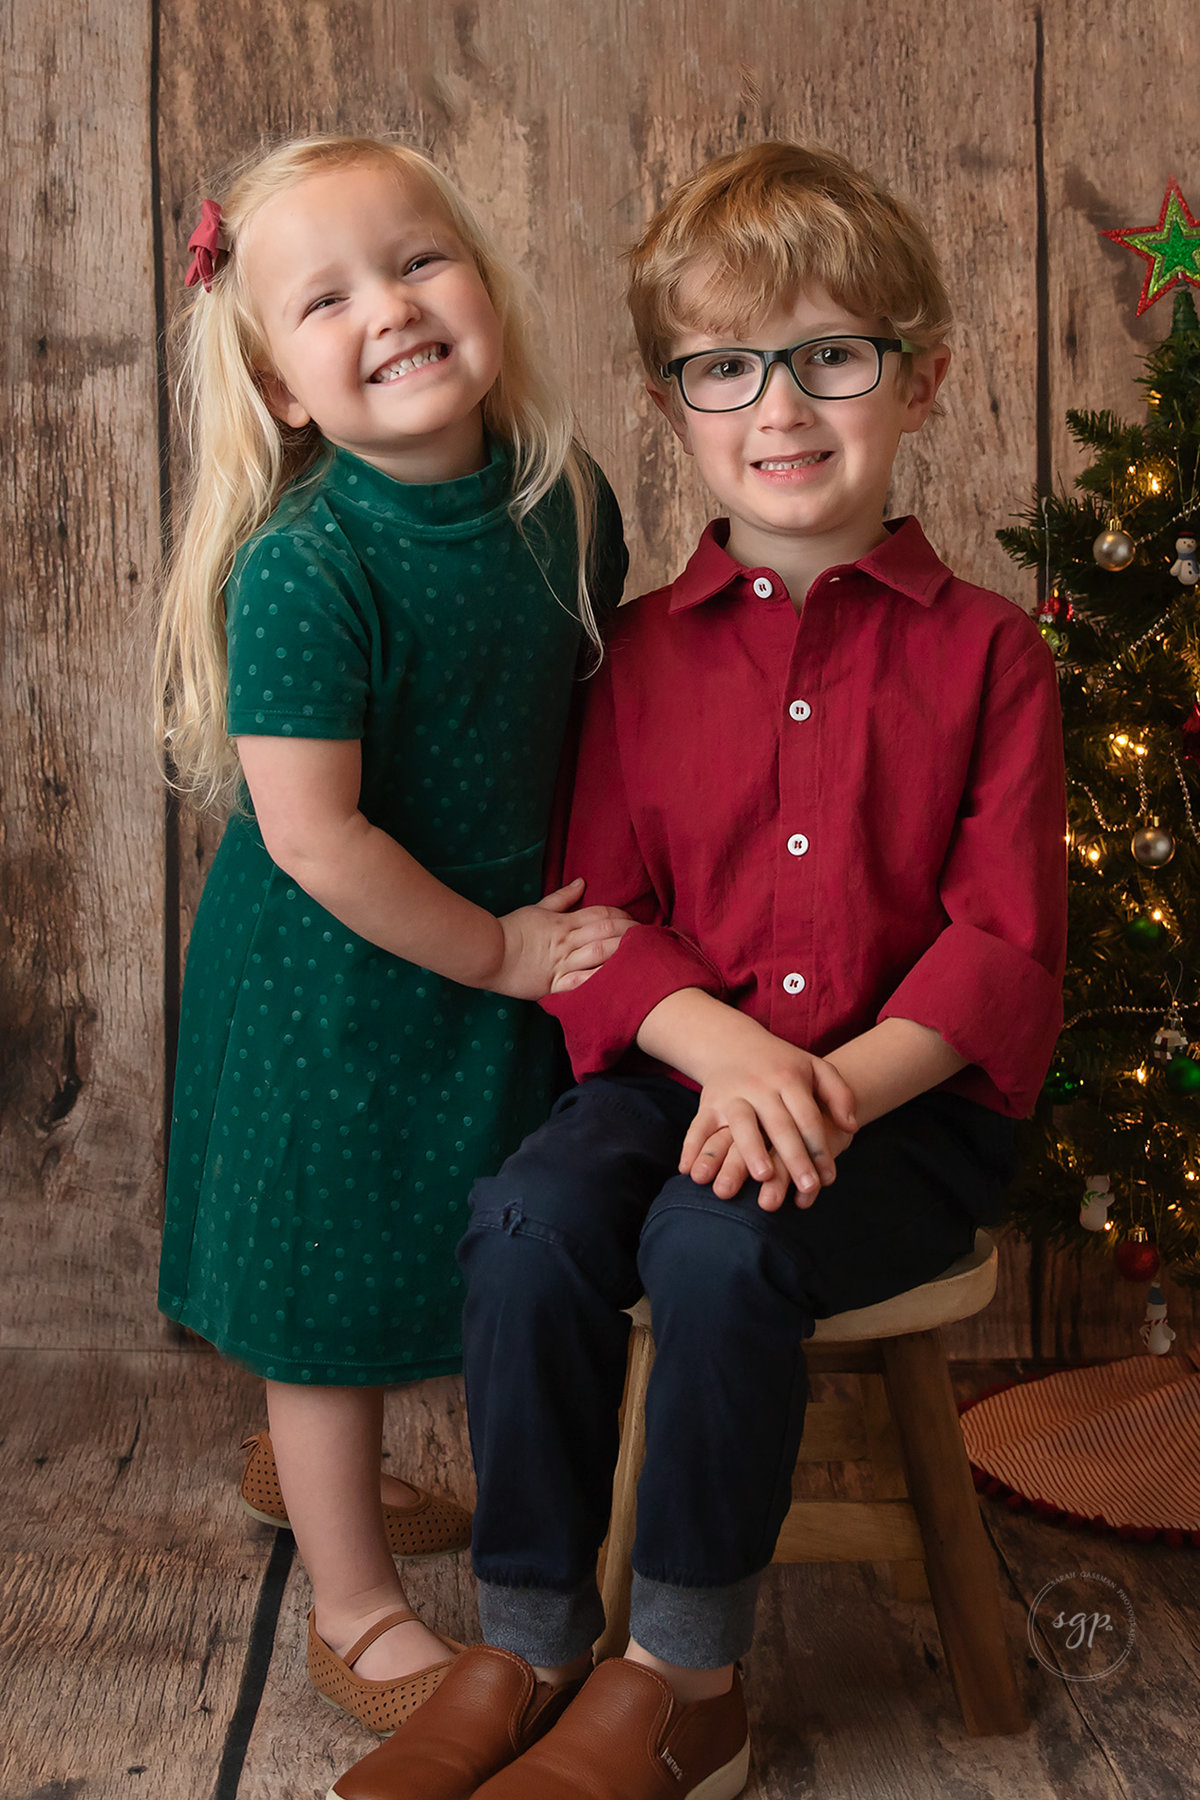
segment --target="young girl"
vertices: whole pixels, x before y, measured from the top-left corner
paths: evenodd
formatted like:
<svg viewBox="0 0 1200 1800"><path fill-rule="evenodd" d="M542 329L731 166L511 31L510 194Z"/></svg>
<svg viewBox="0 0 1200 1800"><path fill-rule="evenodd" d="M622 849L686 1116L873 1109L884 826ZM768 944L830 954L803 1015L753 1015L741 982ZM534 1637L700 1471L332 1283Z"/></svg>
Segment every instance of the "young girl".
<svg viewBox="0 0 1200 1800"><path fill-rule="evenodd" d="M573 438L569 410L545 377L521 286L453 187L421 155L382 141L324 137L293 143L258 160L204 216L191 242L184 384L195 459L186 517L165 590L158 663L163 735L179 787L200 804L233 806L196 915L185 980L160 1290L161 1309L266 1379L270 1436L255 1441L243 1491L293 1529L314 1590L308 1669L317 1689L378 1730L388 1731L437 1684L453 1650L408 1612L390 1551L464 1543L463 1513L379 1472L384 1386L458 1369L460 1286L454 1260L468 1189L546 1115L553 1091L556 1028L528 1002L597 967L615 947L626 921L607 908L576 910L581 882L538 902L545 828L580 641L618 597L625 559L614 499Z"/></svg>

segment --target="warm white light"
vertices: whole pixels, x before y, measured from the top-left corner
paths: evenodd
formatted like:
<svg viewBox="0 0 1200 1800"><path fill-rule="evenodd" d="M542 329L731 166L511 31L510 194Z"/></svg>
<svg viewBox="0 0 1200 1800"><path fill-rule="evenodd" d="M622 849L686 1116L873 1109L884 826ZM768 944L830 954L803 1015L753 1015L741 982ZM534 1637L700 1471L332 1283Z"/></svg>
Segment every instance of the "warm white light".
<svg viewBox="0 0 1200 1800"><path fill-rule="evenodd" d="M1140 744L1135 746L1135 753L1139 756L1145 756L1147 753L1147 748L1143 745Z"/></svg>
<svg viewBox="0 0 1200 1800"><path fill-rule="evenodd" d="M1123 748L1127 746L1129 742L1128 736L1124 734L1114 734L1112 741L1119 747Z"/></svg>
<svg viewBox="0 0 1200 1800"><path fill-rule="evenodd" d="M1103 1229L1106 1231L1111 1231L1114 1227L1112 1221L1105 1221Z"/></svg>
<svg viewBox="0 0 1200 1800"><path fill-rule="evenodd" d="M1144 1085L1148 1078L1148 1070L1144 1064L1135 1071L1137 1080Z"/></svg>
<svg viewBox="0 0 1200 1800"><path fill-rule="evenodd" d="M1159 494L1161 490L1161 485L1157 476L1151 476L1150 481L1150 489L1155 494Z"/></svg>
<svg viewBox="0 0 1200 1800"><path fill-rule="evenodd" d="M1155 910L1151 916L1154 921L1158 922L1162 922L1163 916L1162 912L1159 910Z"/></svg>
<svg viewBox="0 0 1200 1800"><path fill-rule="evenodd" d="M1098 862L1101 854L1099 850L1094 847L1087 852L1090 861L1094 864Z"/></svg>

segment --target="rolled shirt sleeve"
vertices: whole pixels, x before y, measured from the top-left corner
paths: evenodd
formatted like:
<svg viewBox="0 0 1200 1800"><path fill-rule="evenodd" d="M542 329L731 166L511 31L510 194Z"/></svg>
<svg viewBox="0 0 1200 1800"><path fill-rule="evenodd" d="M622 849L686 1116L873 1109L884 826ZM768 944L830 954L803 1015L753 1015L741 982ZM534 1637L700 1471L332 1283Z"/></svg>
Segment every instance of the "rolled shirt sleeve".
<svg viewBox="0 0 1200 1800"><path fill-rule="evenodd" d="M1065 799L1061 721L1055 672L1049 651L1037 641L999 676L984 694L970 778L938 885L948 923L883 1004L878 1018L902 1017L936 1030L966 1061L984 1071L1015 1117L1030 1113L1048 1068L1062 1021L1061 986L1066 954L1067 893ZM952 1085L964 1086L965 1072Z"/></svg>

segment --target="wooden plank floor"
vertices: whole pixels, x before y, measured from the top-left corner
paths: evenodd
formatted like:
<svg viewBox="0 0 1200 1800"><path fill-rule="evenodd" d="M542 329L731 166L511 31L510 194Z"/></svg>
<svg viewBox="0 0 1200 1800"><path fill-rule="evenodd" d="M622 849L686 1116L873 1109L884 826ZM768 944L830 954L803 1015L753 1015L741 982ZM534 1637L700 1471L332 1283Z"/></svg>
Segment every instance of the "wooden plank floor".
<svg viewBox="0 0 1200 1800"><path fill-rule="evenodd" d="M0 1361L1 1463L5 1501L0 1519L0 1800L322 1800L330 1781L373 1741L307 1690L302 1649L308 1589L287 1537L247 1520L235 1502L239 1438L261 1422L257 1383L206 1354L9 1351ZM873 1567L789 1567L770 1571L746 1678L756 1726L752 1800L1176 1800L1198 1793L1195 1746L1200 1740L1197 1553L1071 1534L989 1505L985 1513L1000 1558L1006 1613L1034 1725L1021 1739L968 1740L963 1733L930 1608L892 1599ZM1026 1608L1045 1581L1074 1569L1094 1570L1118 1582L1132 1598L1138 1631L1133 1654L1109 1679L1082 1685L1051 1676L1026 1650ZM470 1497L461 1384L446 1379L393 1398L388 1441L398 1467ZM476 1627L467 1555L409 1565L411 1596L441 1628L468 1639ZM958 1368L960 1385L995 1372Z"/></svg>

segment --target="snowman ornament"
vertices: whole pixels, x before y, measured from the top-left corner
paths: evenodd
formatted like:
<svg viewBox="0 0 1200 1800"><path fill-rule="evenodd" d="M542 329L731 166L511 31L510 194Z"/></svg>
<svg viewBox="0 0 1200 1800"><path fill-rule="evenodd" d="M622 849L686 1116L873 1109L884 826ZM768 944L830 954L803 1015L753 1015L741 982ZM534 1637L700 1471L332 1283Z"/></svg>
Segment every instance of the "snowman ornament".
<svg viewBox="0 0 1200 1800"><path fill-rule="evenodd" d="M1200 580L1200 561L1197 557L1197 538L1191 535L1181 535L1175 542L1176 558L1169 570L1170 575L1174 577L1185 587L1194 587Z"/></svg>
<svg viewBox="0 0 1200 1800"><path fill-rule="evenodd" d="M1177 1333L1167 1324L1167 1308L1161 1287L1156 1283L1151 1286L1140 1334L1148 1352L1157 1355L1164 1355L1169 1353Z"/></svg>

